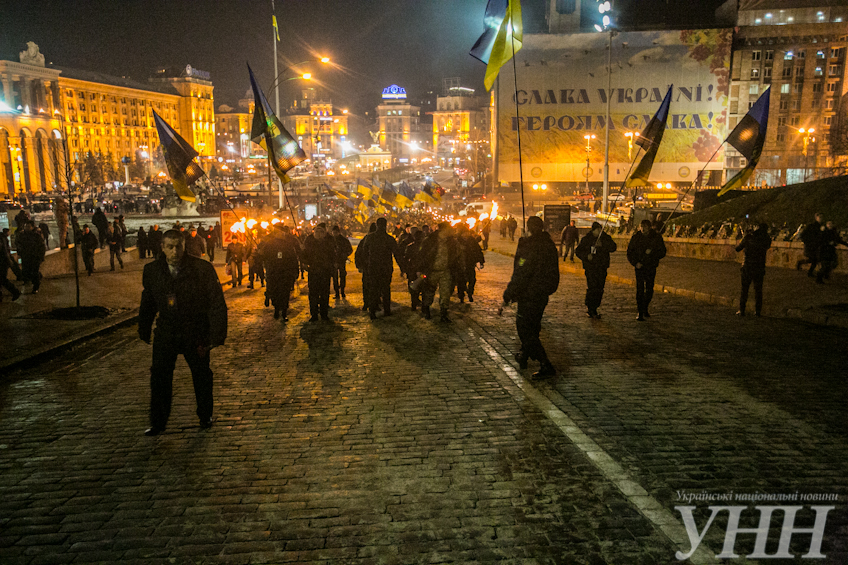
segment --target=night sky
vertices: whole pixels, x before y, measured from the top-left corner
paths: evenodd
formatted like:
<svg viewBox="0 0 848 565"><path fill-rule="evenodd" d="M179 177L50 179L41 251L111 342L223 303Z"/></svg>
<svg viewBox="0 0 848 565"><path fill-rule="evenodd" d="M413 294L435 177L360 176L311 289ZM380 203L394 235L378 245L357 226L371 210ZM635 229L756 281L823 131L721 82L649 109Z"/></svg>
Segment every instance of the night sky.
<svg viewBox="0 0 848 565"><path fill-rule="evenodd" d="M250 62L264 89L273 82L271 0L1 0L0 5L0 59L16 61L27 41L37 42L48 63L146 80L158 66L183 67L187 64L212 73L216 107L224 103L235 106L249 86L245 63ZM375 110L382 88L394 83L404 87L414 100L428 90L441 91L442 77L461 77L463 85L483 91L484 66L467 54L481 32L486 0L276 0L276 12L280 26L280 68L320 55L330 56L335 64L330 68L317 64L298 67L298 71L313 71L338 107L347 107L359 115ZM620 0L615 3L624 22L641 27L658 18L666 18L666 24L708 25L719 0ZM542 32L545 25L545 0L523 0L525 32ZM287 106L296 95L300 81L289 81L281 93L281 105ZM283 76L295 76L294 69Z"/></svg>

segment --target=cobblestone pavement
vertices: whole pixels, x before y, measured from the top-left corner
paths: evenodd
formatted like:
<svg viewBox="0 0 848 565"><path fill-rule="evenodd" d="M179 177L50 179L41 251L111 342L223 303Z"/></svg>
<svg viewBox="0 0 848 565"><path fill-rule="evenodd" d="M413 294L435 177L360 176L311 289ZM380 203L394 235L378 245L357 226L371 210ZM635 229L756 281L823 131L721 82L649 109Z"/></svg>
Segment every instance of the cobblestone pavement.
<svg viewBox="0 0 848 565"><path fill-rule="evenodd" d="M273 320L258 290L227 290L231 332L227 345L213 352L216 422L209 431L197 427L189 372L181 360L175 378L175 401L169 429L157 438L146 438L150 349L128 328L100 338L37 367L7 376L0 386L0 563L405 563L472 562L609 564L680 564L674 553L691 549L677 506L695 506L699 532L709 518L708 502L680 500L680 493L836 493L824 534L820 563L848 563L848 444L845 331L768 318L737 320L727 308L667 295L657 295L648 323L635 322L633 287L609 283L599 321L584 317L582 277L566 272L545 316L542 339L561 375L544 382L532 382L511 358L517 347L512 308L499 318L495 310L511 268L511 259L489 252L473 303L453 306L453 325L424 320L410 311L397 272L394 286L395 316L371 322L360 310L359 277L353 273L347 299L331 310L331 322L309 323L305 296L296 297L288 326ZM715 519L692 563L719 563L727 512ZM767 552L776 552L782 514L773 515ZM811 535L795 534L790 549L797 557L807 552ZM753 552L754 535L740 533L735 552L742 556ZM812 525L812 502L801 502L796 527ZM741 526L756 527L754 503L736 502L746 508Z"/></svg>

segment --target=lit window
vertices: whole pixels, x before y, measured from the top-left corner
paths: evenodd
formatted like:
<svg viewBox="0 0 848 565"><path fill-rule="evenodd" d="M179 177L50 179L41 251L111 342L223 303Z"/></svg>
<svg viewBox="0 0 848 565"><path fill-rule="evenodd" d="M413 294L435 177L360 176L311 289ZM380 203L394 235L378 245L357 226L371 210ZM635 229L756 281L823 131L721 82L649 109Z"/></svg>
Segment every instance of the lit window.
<svg viewBox="0 0 848 565"><path fill-rule="evenodd" d="M792 60L793 58L793 52L791 51L787 51L784 56L784 60Z"/></svg>

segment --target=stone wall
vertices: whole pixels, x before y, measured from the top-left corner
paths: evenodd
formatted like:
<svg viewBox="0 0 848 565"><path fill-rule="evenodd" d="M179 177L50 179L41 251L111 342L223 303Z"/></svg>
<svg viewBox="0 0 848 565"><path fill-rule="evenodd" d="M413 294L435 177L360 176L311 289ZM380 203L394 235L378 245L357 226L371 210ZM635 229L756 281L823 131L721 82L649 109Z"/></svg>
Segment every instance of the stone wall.
<svg viewBox="0 0 848 565"><path fill-rule="evenodd" d="M735 250L738 241L734 239L665 238L668 256L691 258L706 260L737 262L741 264L744 254ZM803 244L799 242L774 241L767 257L768 266L794 269L798 260L804 259ZM835 272L848 273L848 248L837 246L838 264ZM626 248L631 236L612 236L623 252Z"/></svg>

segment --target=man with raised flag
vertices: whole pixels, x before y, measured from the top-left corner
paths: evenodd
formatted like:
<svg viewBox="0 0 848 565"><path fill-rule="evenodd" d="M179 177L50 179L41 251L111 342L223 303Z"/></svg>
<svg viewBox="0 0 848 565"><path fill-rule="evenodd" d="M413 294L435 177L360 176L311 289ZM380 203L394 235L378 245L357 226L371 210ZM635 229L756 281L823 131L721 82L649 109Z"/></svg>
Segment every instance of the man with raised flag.
<svg viewBox="0 0 848 565"><path fill-rule="evenodd" d="M636 169L627 181L627 188L639 186L650 186L649 175L665 131L673 86L670 86L660 107L636 140L635 143L645 150L645 154Z"/></svg>
<svg viewBox="0 0 848 565"><path fill-rule="evenodd" d="M718 194L720 196L730 190L741 188L751 176L758 163L766 137L770 99L770 88L764 92L734 129L726 141L747 159L747 165L724 184Z"/></svg>

